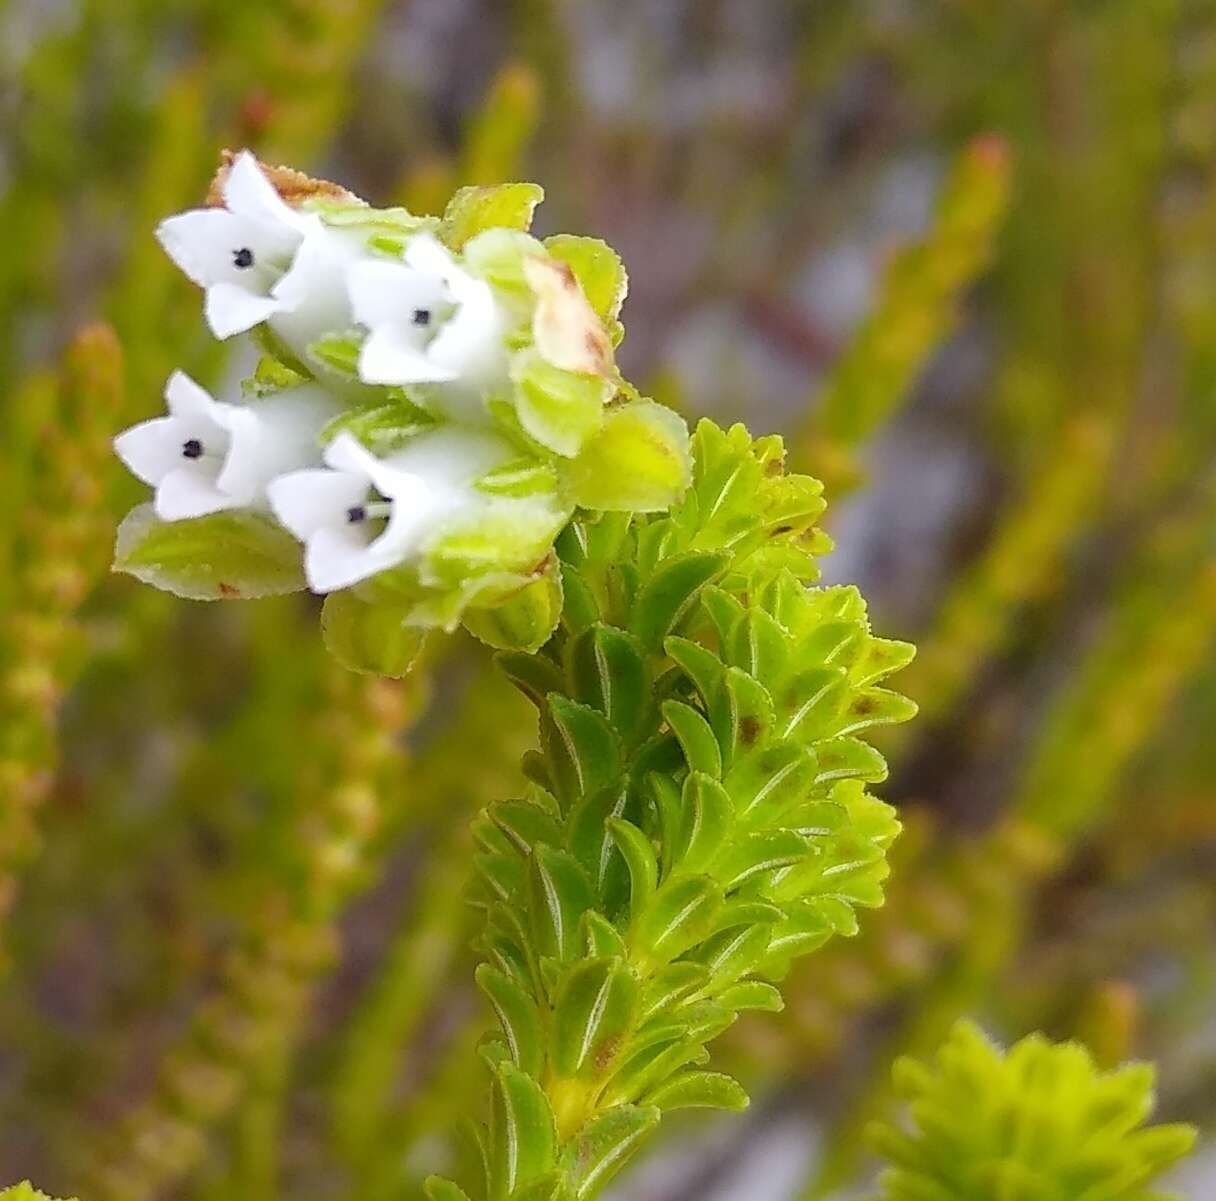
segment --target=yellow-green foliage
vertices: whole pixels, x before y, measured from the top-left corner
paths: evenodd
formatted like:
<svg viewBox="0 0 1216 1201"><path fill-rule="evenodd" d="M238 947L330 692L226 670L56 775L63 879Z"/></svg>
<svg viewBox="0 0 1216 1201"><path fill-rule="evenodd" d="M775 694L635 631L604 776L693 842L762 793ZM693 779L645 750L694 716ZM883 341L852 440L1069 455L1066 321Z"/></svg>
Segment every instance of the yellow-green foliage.
<svg viewBox="0 0 1216 1201"><path fill-rule="evenodd" d="M985 1201L996 1196L1008 1201L1168 1201L1166 1195L1148 1189L1166 1169L1187 1153L1195 1141L1195 1129L1180 1124L1141 1128L1154 1104L1154 1072L1150 1065L1131 1065L1106 1074L1098 1071L1088 1051L1078 1043L1055 1044L1033 1034L1003 1054L974 1024L959 1023L930 1065L903 1058L894 1065L896 1087L908 1103L909 1127L879 1126L872 1133L876 1149L894 1165L879 1178L885 1201Z"/></svg>

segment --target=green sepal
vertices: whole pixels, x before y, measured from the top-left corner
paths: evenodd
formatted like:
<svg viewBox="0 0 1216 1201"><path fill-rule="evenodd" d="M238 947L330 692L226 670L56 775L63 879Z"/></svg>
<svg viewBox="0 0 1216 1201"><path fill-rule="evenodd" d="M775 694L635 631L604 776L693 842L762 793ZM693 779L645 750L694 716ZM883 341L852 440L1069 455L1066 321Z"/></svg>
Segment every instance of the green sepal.
<svg viewBox="0 0 1216 1201"><path fill-rule="evenodd" d="M384 456L399 449L415 436L435 427L436 422L428 413L402 396L354 408L340 414L332 419L322 428L318 440L325 446L341 432L348 432L377 456Z"/></svg>
<svg viewBox="0 0 1216 1201"><path fill-rule="evenodd" d="M523 652L531 655L547 642L560 621L562 609L562 594L561 579L554 560L547 569L506 599L487 607L469 607L463 614L462 623L467 630L484 643L497 650Z"/></svg>
<svg viewBox="0 0 1216 1201"><path fill-rule="evenodd" d="M574 503L590 510L609 511L650 512L665 511L681 497L688 487L691 476L688 429L682 418L671 410L648 399L609 407L603 415L602 425L588 435L566 473Z"/></svg>
<svg viewBox="0 0 1216 1201"><path fill-rule="evenodd" d="M557 234L544 239L544 246L551 256L569 265L592 308L608 327L617 321L628 290L628 280L626 270L620 256L607 243L592 237L564 234Z"/></svg>
<svg viewBox="0 0 1216 1201"><path fill-rule="evenodd" d="M356 590L347 589L327 595L322 609L321 628L325 645L339 661L352 670L393 678L401 678L409 672L418 658L425 643L427 631L407 623L405 610L393 602L369 602L361 598Z"/></svg>
<svg viewBox="0 0 1216 1201"><path fill-rule="evenodd" d="M539 445L567 458L577 456L587 443L604 426L604 406L612 394L613 386L610 380L563 370L545 361L535 349L529 348L512 355L510 372L515 391L515 411L523 431Z"/></svg>
<svg viewBox="0 0 1216 1201"><path fill-rule="evenodd" d="M259 359L251 376L243 380L241 384L242 393L246 396L259 398L302 385L308 382L311 377L295 367L288 364L271 354L264 354Z"/></svg>
<svg viewBox="0 0 1216 1201"><path fill-rule="evenodd" d="M300 591L304 586L300 543L267 516L250 510L228 511L182 521L166 522L156 517L151 504L143 504L130 511L117 530L113 569L180 597L197 600L250 599Z"/></svg>
<svg viewBox="0 0 1216 1201"><path fill-rule="evenodd" d="M349 330L329 333L308 345L305 352L309 360L318 365L353 378L358 378L358 360L364 336L357 330Z"/></svg>
<svg viewBox="0 0 1216 1201"><path fill-rule="evenodd" d="M439 226L439 236L453 251L460 251L470 239L486 230L502 228L527 231L530 227L535 209L544 200L544 189L535 183L520 182L485 186L468 186L460 188L448 203Z"/></svg>

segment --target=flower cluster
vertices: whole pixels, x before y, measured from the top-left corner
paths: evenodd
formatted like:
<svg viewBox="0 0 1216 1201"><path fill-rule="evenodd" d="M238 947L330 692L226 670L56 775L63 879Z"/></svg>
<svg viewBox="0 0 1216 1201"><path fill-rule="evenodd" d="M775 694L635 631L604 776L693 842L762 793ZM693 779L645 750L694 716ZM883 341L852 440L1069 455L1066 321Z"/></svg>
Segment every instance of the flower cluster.
<svg viewBox="0 0 1216 1201"><path fill-rule="evenodd" d="M416 641L401 632L461 622L495 645L536 645L554 625L561 602L553 541L576 509L662 511L685 490L689 472L687 431L678 416L637 394L614 366L626 277L616 253L595 239L561 235L541 241L526 232L542 191L529 183L460 190L440 219L370 206L345 190L259 161L244 151L223 164L206 207L170 217L156 231L169 256L205 293L204 314L217 339L249 334L264 352L255 372L233 396L214 397L181 371L166 387L167 413L120 433L114 448L133 473L156 490L153 502L133 510L118 533L117 566L151 583L197 599L265 595L303 587L328 595L324 626L332 646L356 666L385 671L402 670Z"/></svg>

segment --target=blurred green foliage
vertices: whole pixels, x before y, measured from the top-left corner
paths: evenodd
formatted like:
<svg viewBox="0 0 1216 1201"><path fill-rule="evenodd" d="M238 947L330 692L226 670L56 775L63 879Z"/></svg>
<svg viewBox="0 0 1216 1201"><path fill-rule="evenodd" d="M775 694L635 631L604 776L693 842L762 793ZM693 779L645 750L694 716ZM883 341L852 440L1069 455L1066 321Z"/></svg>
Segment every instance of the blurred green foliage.
<svg viewBox="0 0 1216 1201"><path fill-rule="evenodd" d="M923 716L884 739L906 833L896 846L887 905L792 976L785 1013L741 1021L719 1058L756 1095L827 1137L806 1169L808 1193L873 1176L862 1131L896 1112L889 1065L899 1053L929 1054L965 1012L1012 1039L1032 1029L1086 1038L1108 1062L1132 1053L1158 1059L1161 1110L1212 1127L1214 1088L1216 723L1216 6L1205 0L876 3L406 0L12 0L0 9L1 404L0 577L0 1177L88 1198L409 1198L459 1154L452 1130L485 1086L474 1046L488 1019L471 983L468 820L483 803L513 794L535 721L470 644L439 648L403 689L350 678L325 658L306 597L214 607L181 603L104 572L111 529L135 496L106 451L110 434L153 411L174 366L212 383L229 369L202 328L196 295L150 238L157 219L197 202L225 145L336 177L377 201L436 211L456 185L536 177L546 186L545 227L604 236L632 271L621 362L665 401L788 433L799 461L826 476L840 572L862 578L880 632L919 641L921 656L899 680ZM670 1196L699 1196L750 1148L758 1123L730 1124Z"/></svg>

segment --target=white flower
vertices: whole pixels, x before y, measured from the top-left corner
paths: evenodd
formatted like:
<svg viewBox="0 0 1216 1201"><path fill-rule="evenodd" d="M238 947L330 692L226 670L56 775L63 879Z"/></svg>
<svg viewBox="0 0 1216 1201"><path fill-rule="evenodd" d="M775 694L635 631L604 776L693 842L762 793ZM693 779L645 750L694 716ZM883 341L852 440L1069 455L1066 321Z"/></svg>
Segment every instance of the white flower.
<svg viewBox="0 0 1216 1201"><path fill-rule="evenodd" d="M348 326L350 317L343 280L346 267L358 251L350 239L327 229L316 214L302 213L285 202L249 152L243 151L234 158L221 187L224 206L192 210L164 220L156 235L174 262L197 284L206 289L205 315L212 332L222 340L269 320L297 352L321 334Z"/></svg>
<svg viewBox="0 0 1216 1201"><path fill-rule="evenodd" d="M339 412L337 405L315 386L296 387L243 406L219 402L183 372L174 372L165 389L169 415L140 423L119 435L113 443L119 457L137 477L156 488L154 507L158 517L168 522L231 509L266 506L265 485L277 475L321 461L316 438L324 424Z"/></svg>
<svg viewBox="0 0 1216 1201"><path fill-rule="evenodd" d="M477 390L506 380L507 354L503 339L507 321L489 284L465 271L433 236L423 233L411 239L402 262L369 259L352 265L347 278L354 319L370 330L361 348L358 367L362 381L374 384L442 383L459 381Z"/></svg>
<svg viewBox="0 0 1216 1201"><path fill-rule="evenodd" d="M512 455L508 446L495 437L462 429L442 429L420 435L405 448L379 460L349 433L340 433L324 452L325 469L294 471L273 481L268 489L271 506L281 523L306 545L305 572L311 590L321 594L344 588L419 556L434 535L452 519L485 501L471 486L473 480Z"/></svg>

